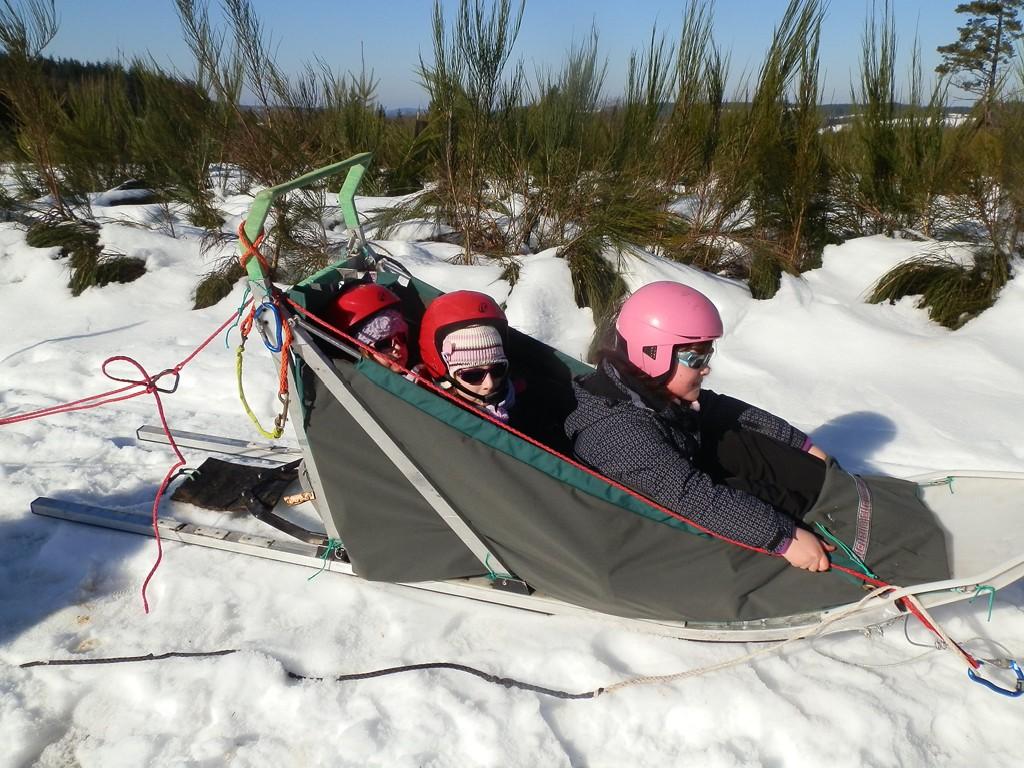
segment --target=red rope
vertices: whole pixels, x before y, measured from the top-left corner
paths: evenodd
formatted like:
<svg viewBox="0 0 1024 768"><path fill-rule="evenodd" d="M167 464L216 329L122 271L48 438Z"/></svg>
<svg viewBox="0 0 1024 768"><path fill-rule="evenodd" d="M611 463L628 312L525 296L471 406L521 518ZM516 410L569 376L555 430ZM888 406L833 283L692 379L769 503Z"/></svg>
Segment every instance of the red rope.
<svg viewBox="0 0 1024 768"><path fill-rule="evenodd" d="M725 537L694 522L683 515L659 504L630 488L600 474L571 458L556 451L485 412L473 409L475 414L572 466L610 485L658 511L683 522L712 537L747 550L775 557L783 557L778 554ZM371 348L313 314L284 295L285 302L307 319L343 338L368 353L373 352ZM856 578L876 587L887 586L897 588L888 582L874 578L862 572L833 563L830 568ZM466 405L448 391L438 386L430 380L414 373L417 383L464 409ZM941 638L940 634L936 629L908 599L900 598L896 601L916 617L929 631ZM980 664L958 645L960 649L976 669ZM413 373L407 369L401 368L404 373Z"/></svg>
<svg viewBox="0 0 1024 768"><path fill-rule="evenodd" d="M107 397L133 389L137 385L133 384L117 389L87 397L82 399L8 417L0 418L0 426L12 424L52 415L79 410L84 410L111 402L117 402L133 398L143 392L137 392L127 396L96 402L100 398Z"/></svg>
<svg viewBox="0 0 1024 768"><path fill-rule="evenodd" d="M135 360L126 356L114 356L104 361L103 372L111 378L117 380L106 370L109 363L123 361L133 365L139 372L142 378L136 385L145 387L145 392L153 395L164 433L178 460L167 471L154 498L151 511L152 526L157 546L157 557L143 583L141 592L145 613L149 614L149 605L147 595L147 588L162 561L162 541L160 537L158 519L158 510L160 501L175 472L181 467L185 466L186 461L175 441L169 427L156 381L163 374L159 374L156 379L150 376L143 366Z"/></svg>
<svg viewBox="0 0 1024 768"><path fill-rule="evenodd" d="M186 462L171 433L160 395L161 391L168 393L175 391L180 372L226 328L235 321L238 312L234 313L183 359L173 367L151 376L142 365L132 358L120 355L107 358L101 365L102 373L113 381L125 382L126 386L73 401L0 419L0 426L76 411L91 409L112 403L124 401L146 394L153 395L165 435L176 456L177 460L166 473L154 498L151 512L153 529L157 545L157 558L145 579L141 591L145 613L149 612L147 588L162 560L162 543L159 532L158 511L160 501L175 472ZM109 372L108 366L116 362L125 362L135 367L141 379L129 379L115 376ZM158 381L169 374L175 377L174 387L170 390L160 390Z"/></svg>
<svg viewBox="0 0 1024 768"><path fill-rule="evenodd" d="M105 370L107 364L119 358L113 357L105 360L100 367L106 375L114 381L127 382L126 386L85 397L80 399L10 416L0 418L0 427L12 424L58 414L89 409L112 403L124 401L147 393L146 382L134 381L111 376ZM229 325L233 322L237 313L234 313L186 357L175 366L160 373L151 380L155 382L165 375L176 375L216 338ZM113 397L134 389L138 390L122 397Z"/></svg>

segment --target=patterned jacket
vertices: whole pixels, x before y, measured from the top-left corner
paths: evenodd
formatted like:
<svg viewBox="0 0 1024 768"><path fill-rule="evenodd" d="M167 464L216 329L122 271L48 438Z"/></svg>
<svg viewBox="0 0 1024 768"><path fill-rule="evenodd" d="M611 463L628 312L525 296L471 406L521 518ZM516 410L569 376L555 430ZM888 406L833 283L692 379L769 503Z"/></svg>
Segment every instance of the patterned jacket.
<svg viewBox="0 0 1024 768"><path fill-rule="evenodd" d="M693 463L702 442L732 428L756 431L796 448L806 448L808 436L778 417L739 400L707 390L701 392L696 410L667 399L661 400L638 383L632 382L606 359L595 372L573 382L577 405L564 424L577 459L613 480L631 488L709 531L742 543L771 550L793 537L794 519L746 492L717 484Z"/></svg>

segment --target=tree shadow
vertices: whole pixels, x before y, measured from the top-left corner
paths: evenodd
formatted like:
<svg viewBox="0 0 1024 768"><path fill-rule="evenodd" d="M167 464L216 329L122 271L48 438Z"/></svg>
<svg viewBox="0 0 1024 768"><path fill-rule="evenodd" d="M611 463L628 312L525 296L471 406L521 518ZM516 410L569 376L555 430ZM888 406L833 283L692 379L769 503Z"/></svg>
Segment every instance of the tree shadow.
<svg viewBox="0 0 1024 768"><path fill-rule="evenodd" d="M137 322L90 333L86 333L80 334L41 340L15 351L0 360L1 364L17 356L40 346L51 343L74 340L99 336L133 328L143 324L146 321L139 321Z"/></svg>
<svg viewBox="0 0 1024 768"><path fill-rule="evenodd" d="M847 470L853 472L877 473L881 471L869 460L879 449L893 440L898 433L898 427L890 418L875 412L862 411L842 415L813 430L810 438L829 455L834 455Z"/></svg>
<svg viewBox="0 0 1024 768"><path fill-rule="evenodd" d="M134 589L138 575L124 571L123 561L137 550L151 544L147 537L30 514L0 522L0 645L9 642L51 615L71 606L81 606L119 591ZM137 489L99 498L78 492L53 493L54 497L119 508L141 508L147 496L152 499L153 486L141 486ZM74 617L70 617L65 631L55 626L54 635L67 634L72 651L79 628Z"/></svg>

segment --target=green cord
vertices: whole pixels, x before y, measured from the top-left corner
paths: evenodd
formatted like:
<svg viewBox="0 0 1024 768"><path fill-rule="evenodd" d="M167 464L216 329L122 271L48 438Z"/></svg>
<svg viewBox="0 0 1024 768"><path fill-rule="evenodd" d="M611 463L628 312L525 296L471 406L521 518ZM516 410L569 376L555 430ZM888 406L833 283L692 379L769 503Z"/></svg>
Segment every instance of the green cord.
<svg viewBox="0 0 1024 768"><path fill-rule="evenodd" d="M225 336L225 348L229 348L229 342L231 331L237 327L241 320L243 311L248 301L250 294L250 288L247 284L241 303L236 312L236 318L234 322L227 330Z"/></svg>
<svg viewBox="0 0 1024 768"><path fill-rule="evenodd" d="M318 576L325 570L328 562L328 558L336 551L344 548L341 539L328 538L326 549L320 557L323 561L321 568L306 580L309 581Z"/></svg>
<svg viewBox="0 0 1024 768"><path fill-rule="evenodd" d="M878 578L876 574L847 546L847 544L833 534L820 522L816 522L815 526L820 534L827 540L835 545L844 554L865 574L873 578Z"/></svg>
<svg viewBox="0 0 1024 768"><path fill-rule="evenodd" d="M980 585L976 587L974 595L968 600L968 604L971 602L983 592L988 594L988 612L987 621L990 622L992 613L995 593L995 588L989 585Z"/></svg>
<svg viewBox="0 0 1024 768"><path fill-rule="evenodd" d="M489 580L494 581L498 579L515 579L516 577L511 574L497 574L489 565L490 554L489 552L485 558L484 564L488 571L488 575L487 576Z"/></svg>

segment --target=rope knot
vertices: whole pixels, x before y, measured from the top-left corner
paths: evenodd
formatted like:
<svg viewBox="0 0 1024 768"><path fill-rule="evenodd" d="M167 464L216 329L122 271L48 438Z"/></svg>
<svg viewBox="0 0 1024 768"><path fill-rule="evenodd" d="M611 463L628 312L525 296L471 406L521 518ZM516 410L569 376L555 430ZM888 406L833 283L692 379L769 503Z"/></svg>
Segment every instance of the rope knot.
<svg viewBox="0 0 1024 768"><path fill-rule="evenodd" d="M265 233L262 229L254 241L250 241L245 231L246 220L242 220L238 228L237 233L240 241L243 247L243 250L239 257L239 262L243 269L247 269L248 261L255 256L265 276L269 278L271 273L271 268L260 251L260 247L265 238Z"/></svg>

